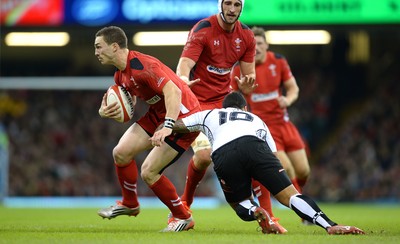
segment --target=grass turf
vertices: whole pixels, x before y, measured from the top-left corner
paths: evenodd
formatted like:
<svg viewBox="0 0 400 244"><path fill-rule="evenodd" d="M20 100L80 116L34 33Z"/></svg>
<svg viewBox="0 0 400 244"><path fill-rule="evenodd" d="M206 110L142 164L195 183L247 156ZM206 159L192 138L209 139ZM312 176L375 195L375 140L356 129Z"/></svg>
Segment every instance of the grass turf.
<svg viewBox="0 0 400 244"><path fill-rule="evenodd" d="M348 244L355 243L400 243L400 206L396 205L337 204L320 204L323 211L333 220L341 224L354 225L364 230L367 235L359 236L329 236L322 228L315 226L305 226L301 224L298 216L290 210L279 208L274 210L275 216L281 218L280 222L289 232L285 235L265 235L257 230L258 225L255 221L251 222L245 222L239 219L230 207L223 207L215 209L194 209L193 215L196 222L194 230L177 233L161 233L158 231L166 227L168 209L154 209L144 208L140 214L136 217L121 216L111 220L103 219L96 215L97 209L88 208L80 209L69 208L65 209L51 208L43 209L37 208L29 209L0 207L0 243L105 243L109 244L138 243L256 243L275 242L281 244L292 243L344 243Z"/></svg>

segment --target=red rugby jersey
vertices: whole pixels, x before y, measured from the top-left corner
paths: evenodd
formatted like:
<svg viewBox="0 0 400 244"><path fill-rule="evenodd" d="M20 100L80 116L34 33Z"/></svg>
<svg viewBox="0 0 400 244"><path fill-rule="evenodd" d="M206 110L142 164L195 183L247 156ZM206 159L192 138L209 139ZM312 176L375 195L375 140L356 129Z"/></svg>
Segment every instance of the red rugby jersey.
<svg viewBox="0 0 400 244"><path fill-rule="evenodd" d="M194 109L198 107L199 103L195 96L186 83L179 78L170 68L154 57L134 51L129 51L127 62L127 66L124 71L117 70L114 74L114 79L115 83L126 88L131 94L136 96L146 102L150 107L150 109L154 110L160 118L166 117L165 116L166 111L164 97L162 91L165 84L170 80L182 91L181 111L179 118L183 115L187 115L192 113Z"/></svg>
<svg viewBox="0 0 400 244"><path fill-rule="evenodd" d="M251 112L257 115L267 124L281 122L288 119L287 109L281 109L276 99L283 93L281 88L284 82L288 80L293 76L289 65L284 56L267 50L267 57L266 62L256 65L256 83L258 85L254 92L245 96ZM234 76L240 77L240 70L239 66L235 66L234 71L233 69L231 83L234 90L239 90L236 81L234 80Z"/></svg>
<svg viewBox="0 0 400 244"><path fill-rule="evenodd" d="M213 15L200 21L194 25L189 34L187 42L184 47L181 57L186 57L193 60L197 63L191 71L189 79L192 80L199 78L201 81L190 87L201 103L213 102L221 100L231 91L230 84L230 73L235 63L239 61L244 61L250 63L254 61L255 53L255 40L252 31L245 25L237 21L233 32L229 33L222 29L218 23L217 16Z"/></svg>

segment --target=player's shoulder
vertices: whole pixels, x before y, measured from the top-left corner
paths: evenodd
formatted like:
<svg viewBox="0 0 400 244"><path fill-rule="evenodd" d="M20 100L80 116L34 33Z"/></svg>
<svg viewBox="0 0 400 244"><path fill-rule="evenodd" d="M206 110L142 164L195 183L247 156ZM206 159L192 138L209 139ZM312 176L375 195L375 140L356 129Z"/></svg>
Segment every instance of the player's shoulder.
<svg viewBox="0 0 400 244"><path fill-rule="evenodd" d="M211 17L205 18L199 21L194 25L193 30L192 28L193 33L204 32L206 31L213 26L212 16L209 16Z"/></svg>
<svg viewBox="0 0 400 244"><path fill-rule="evenodd" d="M279 61L280 60L286 60L286 57L282 54L275 52L271 51L267 51L267 53L268 57L272 57L271 58Z"/></svg>
<svg viewBox="0 0 400 244"><path fill-rule="evenodd" d="M252 42L254 41L254 34L250 28L245 24L239 21L238 20L236 31L239 32L239 36L240 34L243 38L248 40Z"/></svg>
<svg viewBox="0 0 400 244"><path fill-rule="evenodd" d="M139 70L139 71L143 70L147 67L151 66L153 67L162 65L161 61L154 57L153 56L138 52L139 51L131 51L129 57L129 67L133 70Z"/></svg>
<svg viewBox="0 0 400 244"><path fill-rule="evenodd" d="M245 24L239 21L238 22L242 30L247 31L248 31L252 32L250 27L249 27Z"/></svg>

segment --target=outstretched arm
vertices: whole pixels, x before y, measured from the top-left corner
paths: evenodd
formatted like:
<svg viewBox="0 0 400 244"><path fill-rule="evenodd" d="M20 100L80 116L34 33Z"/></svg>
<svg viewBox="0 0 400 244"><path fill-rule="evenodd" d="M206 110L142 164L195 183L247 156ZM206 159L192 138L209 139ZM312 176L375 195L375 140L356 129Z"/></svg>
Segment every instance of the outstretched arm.
<svg viewBox="0 0 400 244"><path fill-rule="evenodd" d="M248 94L254 91L254 89L258 86L255 83L256 74L255 73L255 64L254 62L248 63L249 62L240 61L240 66L241 74L242 74L241 78L235 76L235 79L237 83L239 88L244 94Z"/></svg>
<svg viewBox="0 0 400 244"><path fill-rule="evenodd" d="M189 87L193 86L196 83L200 81L200 79L199 78L194 80L189 80L190 73L191 69L195 66L196 62L189 58L185 57L181 57L179 60L176 73L182 80L184 80Z"/></svg>

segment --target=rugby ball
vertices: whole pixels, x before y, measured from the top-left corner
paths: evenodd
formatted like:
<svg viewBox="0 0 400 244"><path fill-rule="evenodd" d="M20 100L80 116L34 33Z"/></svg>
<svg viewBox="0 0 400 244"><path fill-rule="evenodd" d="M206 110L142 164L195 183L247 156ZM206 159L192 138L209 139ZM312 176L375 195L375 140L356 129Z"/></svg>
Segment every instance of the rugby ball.
<svg viewBox="0 0 400 244"><path fill-rule="evenodd" d="M116 85L111 85L107 91L107 100L106 98L107 105L116 102L120 107L120 115L119 119L115 119L121 123L129 121L133 116L134 112L134 107L133 100L131 96L127 90L124 87Z"/></svg>

